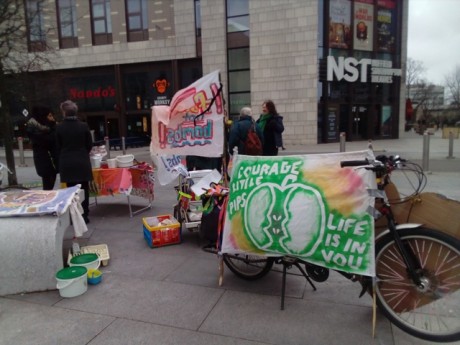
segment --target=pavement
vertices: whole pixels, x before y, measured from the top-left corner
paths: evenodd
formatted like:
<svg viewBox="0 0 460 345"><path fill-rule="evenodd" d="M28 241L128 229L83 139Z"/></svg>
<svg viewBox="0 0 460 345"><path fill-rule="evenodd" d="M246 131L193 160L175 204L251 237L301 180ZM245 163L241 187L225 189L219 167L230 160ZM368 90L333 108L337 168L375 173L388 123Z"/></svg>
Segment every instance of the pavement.
<svg viewBox="0 0 460 345"><path fill-rule="evenodd" d="M122 196L98 198L97 204L91 206L89 230L78 242L82 245L108 244L110 254L109 264L101 269L104 274L100 285L89 285L86 294L72 298L62 298L57 290L4 296L0 298L0 345L61 344L65 345L198 344L288 345L293 344L433 344L413 337L399 330L378 311L375 338L372 334L372 300L366 295L359 299L360 286L333 272L325 283L316 283L316 292L293 268L287 277L285 309L280 311L281 295L281 267L277 267L264 278L254 281L241 280L225 269L223 286L218 285L218 261L216 256L202 251L199 235L183 228L181 244L152 249L147 246L142 236L142 217L172 213L176 197L173 187L156 184L155 199L151 209L130 218L126 198ZM375 153L395 154L420 163L428 162L428 182L425 190L443 194L452 199L460 200L460 139L455 139L449 156L449 140L441 138L440 131L430 136L429 158L423 160L423 136L410 132L396 140L379 140L371 143ZM340 143L288 147L281 154L340 152ZM30 152L26 152L23 166L16 167L19 182L32 185L41 180L36 176ZM150 162L148 147L126 150L140 160ZM345 151L368 149L369 142L345 142ZM72 244L72 228L66 232L63 248L64 257ZM133 208L145 206L145 199L132 197ZM402 183L401 188L410 190L410 183ZM0 149L0 161L4 162L4 154ZM33 241L33 228L31 234L29 241ZM111 155L120 155L119 150Z"/></svg>

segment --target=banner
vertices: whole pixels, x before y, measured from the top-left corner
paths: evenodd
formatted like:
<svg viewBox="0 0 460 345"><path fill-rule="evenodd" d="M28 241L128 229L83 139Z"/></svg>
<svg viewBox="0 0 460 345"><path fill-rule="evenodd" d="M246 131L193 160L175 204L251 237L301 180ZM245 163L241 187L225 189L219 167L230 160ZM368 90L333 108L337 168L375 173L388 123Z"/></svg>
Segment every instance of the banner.
<svg viewBox="0 0 460 345"><path fill-rule="evenodd" d="M182 163L182 157L178 155L160 155L151 153L151 158L156 168L157 176L158 181L160 185L166 185L175 181L182 171L186 175L186 167Z"/></svg>
<svg viewBox="0 0 460 345"><path fill-rule="evenodd" d="M152 106L152 130L151 153L161 155L194 155L208 157L220 157L224 150L224 108L219 79L219 71L215 71L198 80L188 87L177 92L172 99L170 106ZM202 116L195 116L204 113Z"/></svg>
<svg viewBox="0 0 460 345"><path fill-rule="evenodd" d="M354 33L353 48L356 50L373 51L373 43L374 7L371 3L374 1L370 0L360 0L361 2L356 1L354 4L354 12L353 16L354 22Z"/></svg>
<svg viewBox="0 0 460 345"><path fill-rule="evenodd" d="M363 275L375 276L374 257L374 220L369 211L374 204L375 199L369 191L376 188L375 177L373 173L361 167L340 168L340 161L351 160L374 159L372 150L353 152L324 154L266 157L238 155L234 157L232 175L221 249L222 253L246 253L273 256L289 255L325 267Z"/></svg>
<svg viewBox="0 0 460 345"><path fill-rule="evenodd" d="M377 15L377 45L379 51L384 52L394 53L396 44L396 5L394 1L386 0L379 0L378 4Z"/></svg>
<svg viewBox="0 0 460 345"><path fill-rule="evenodd" d="M63 189L47 191L41 190L28 190L16 191L0 192L0 217L21 216L32 216L49 214L54 215L61 215L65 213L75 195L80 190L80 185L75 186Z"/></svg>
<svg viewBox="0 0 460 345"><path fill-rule="evenodd" d="M351 27L350 23L351 15L351 4L350 0L330 0L329 7L329 48L336 48L349 49L351 46Z"/></svg>

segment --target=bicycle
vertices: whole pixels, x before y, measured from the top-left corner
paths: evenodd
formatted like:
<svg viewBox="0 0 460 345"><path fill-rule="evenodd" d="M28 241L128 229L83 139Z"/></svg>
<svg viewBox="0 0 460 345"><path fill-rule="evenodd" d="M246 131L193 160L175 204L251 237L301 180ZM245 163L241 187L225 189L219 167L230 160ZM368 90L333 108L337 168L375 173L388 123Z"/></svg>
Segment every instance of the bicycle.
<svg viewBox="0 0 460 345"><path fill-rule="evenodd" d="M438 230L429 229L419 224L397 224L384 188L391 183L390 177L394 170L407 170L413 172L419 181L413 194L399 200L404 203L420 193L426 184L426 177L420 166L402 159L398 156L378 156L375 160L341 161L341 168L352 167L369 170L375 173L379 193L376 198L378 212L386 218L388 228L375 238L375 254L376 276L374 285L372 278L338 271L343 276L362 285L361 297L367 292L372 294L375 288L377 305L386 317L395 325L404 331L416 337L426 340L444 342L460 340L460 241ZM274 264L283 264L283 277L281 310L284 306L284 298L286 270L293 266L297 267L313 288L317 290L312 281L322 282L328 279L329 269L309 263L291 256L267 257L252 255L222 254L222 260L231 271L240 278L250 280L259 279L271 271ZM215 246L206 246L205 250L212 253L219 253Z"/></svg>

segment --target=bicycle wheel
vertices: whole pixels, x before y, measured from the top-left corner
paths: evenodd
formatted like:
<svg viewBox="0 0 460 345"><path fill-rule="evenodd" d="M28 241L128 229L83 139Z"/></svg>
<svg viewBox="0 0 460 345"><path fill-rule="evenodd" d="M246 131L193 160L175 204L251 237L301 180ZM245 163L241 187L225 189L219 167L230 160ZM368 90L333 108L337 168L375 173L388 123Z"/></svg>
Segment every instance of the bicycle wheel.
<svg viewBox="0 0 460 345"><path fill-rule="evenodd" d="M377 302L383 312L393 324L412 335L429 341L446 342L460 340L460 241L440 232L424 228L406 229L398 231L404 246L409 252L410 259L414 264L421 277L421 283L418 287L409 276L403 259L397 248L392 235L388 234L376 243L376 266L377 284L376 288Z"/></svg>
<svg viewBox="0 0 460 345"><path fill-rule="evenodd" d="M267 274L271 269L273 265L274 259L270 257L266 257L253 255L241 254L224 254L223 259L227 267L237 276L243 279L248 280L255 280L261 278Z"/></svg>

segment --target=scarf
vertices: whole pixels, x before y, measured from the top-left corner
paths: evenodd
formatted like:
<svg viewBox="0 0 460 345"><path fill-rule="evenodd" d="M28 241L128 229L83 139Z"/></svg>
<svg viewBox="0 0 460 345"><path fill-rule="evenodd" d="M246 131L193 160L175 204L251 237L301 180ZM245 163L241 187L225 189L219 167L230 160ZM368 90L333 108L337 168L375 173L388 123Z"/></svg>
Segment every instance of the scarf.
<svg viewBox="0 0 460 345"><path fill-rule="evenodd" d="M264 131L266 124L268 120L271 116L271 114L261 114L259 119L258 124L262 131Z"/></svg>

